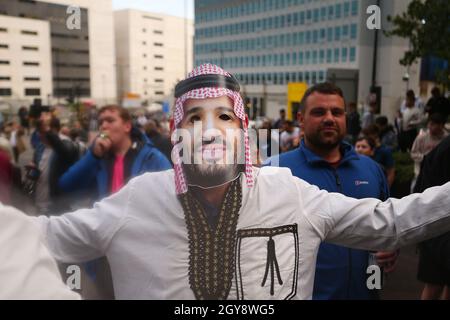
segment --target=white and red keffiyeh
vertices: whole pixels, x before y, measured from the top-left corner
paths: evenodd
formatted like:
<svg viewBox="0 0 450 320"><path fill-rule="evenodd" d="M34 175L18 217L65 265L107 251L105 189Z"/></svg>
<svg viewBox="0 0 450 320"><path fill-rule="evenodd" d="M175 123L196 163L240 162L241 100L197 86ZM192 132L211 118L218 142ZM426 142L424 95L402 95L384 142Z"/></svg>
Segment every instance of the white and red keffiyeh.
<svg viewBox="0 0 450 320"><path fill-rule="evenodd" d="M195 89L188 92L176 99L173 114L173 129L177 129L182 120L184 115L183 104L189 99L199 99L216 98L224 96L227 96L233 100L234 106L234 114L241 120L244 133L245 161L245 174L248 187L253 187L253 177L252 164L250 154L250 148L248 132L248 119L244 109L244 104L239 92L225 88L215 87L205 87L203 88ZM172 152L172 156L174 164L175 177L176 193L180 194L188 192L188 186L182 166L179 147L176 143ZM231 75L216 65L208 64L204 64L199 66L189 73L186 79L193 78L201 75L216 74L231 77Z"/></svg>

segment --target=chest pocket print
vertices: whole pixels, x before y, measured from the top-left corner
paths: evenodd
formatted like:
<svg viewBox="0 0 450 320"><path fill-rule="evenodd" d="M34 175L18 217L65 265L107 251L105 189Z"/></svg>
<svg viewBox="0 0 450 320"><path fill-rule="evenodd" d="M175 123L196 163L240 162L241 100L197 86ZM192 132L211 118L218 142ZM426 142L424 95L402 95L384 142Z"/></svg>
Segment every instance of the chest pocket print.
<svg viewBox="0 0 450 320"><path fill-rule="evenodd" d="M235 282L238 299L268 299L272 298L283 299L291 299L296 295L297 291L299 251L297 224L269 228L243 229L237 231L236 252Z"/></svg>

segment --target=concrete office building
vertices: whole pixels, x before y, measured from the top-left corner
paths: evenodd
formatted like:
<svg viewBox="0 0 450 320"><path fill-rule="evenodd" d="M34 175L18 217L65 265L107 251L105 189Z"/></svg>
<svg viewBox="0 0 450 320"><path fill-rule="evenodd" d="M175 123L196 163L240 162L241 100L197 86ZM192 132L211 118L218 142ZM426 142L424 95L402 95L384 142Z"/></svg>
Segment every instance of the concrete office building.
<svg viewBox="0 0 450 320"><path fill-rule="evenodd" d="M159 14L127 9L114 12L115 34L117 58L118 97L135 97L138 103L149 106L171 100L175 84L180 80L192 69L193 59L193 20Z"/></svg>
<svg viewBox="0 0 450 320"><path fill-rule="evenodd" d="M50 51L51 69L40 70L40 77L44 79L50 75L43 73L50 71L51 84L52 90L48 93L42 86L40 94L35 96L42 99L42 103L58 103L66 103L65 99L71 96L81 100L90 100L94 103L99 104L112 103L117 101L116 93L115 56L112 4L111 0L46 0L42 1L20 0L0 1L0 25L5 25L7 17L13 17L26 23L31 20L45 22L49 26L45 36L35 33L35 39L28 37L31 44L46 38L51 39L38 44L40 51ZM81 23L79 28L72 29L67 27L67 22L73 12L67 12L68 6L78 6L80 10ZM10 60L26 58L17 52L10 50L4 53ZM21 86L16 83L22 81L11 74L14 79L10 84L12 92L20 92ZM14 96L3 96L2 99L14 101ZM29 98L27 95L19 98ZM36 33L36 30L29 30ZM28 85L23 83L22 86Z"/></svg>
<svg viewBox="0 0 450 320"><path fill-rule="evenodd" d="M347 101L354 101L362 106L366 101L372 85L372 72L374 49L375 30L369 30L366 23L370 15L366 13L367 7L377 1L360 0L231 0L226 2L218 0L195 0L195 65L207 62L218 64L236 75L243 85L243 93L251 109L250 113L253 118L260 116L277 117L279 109L287 107L287 83L292 82L305 82L309 85L327 80L334 82L341 86L344 90ZM386 38L380 29L378 33L377 60L375 71L375 86L381 86L382 98L382 112L392 118L399 106L407 86L418 90L419 74L418 65L412 66L408 71L410 80L406 84L402 79L407 70L398 63L408 45L406 40L398 38ZM382 29L388 27L387 16L405 11L410 0L404 1L380 1Z"/></svg>
<svg viewBox="0 0 450 320"><path fill-rule="evenodd" d="M0 99L12 98L19 102L26 102L35 98L42 98L46 97L52 93L52 71L51 60L49 23L45 21L24 18L20 18L5 16L0 16Z"/></svg>

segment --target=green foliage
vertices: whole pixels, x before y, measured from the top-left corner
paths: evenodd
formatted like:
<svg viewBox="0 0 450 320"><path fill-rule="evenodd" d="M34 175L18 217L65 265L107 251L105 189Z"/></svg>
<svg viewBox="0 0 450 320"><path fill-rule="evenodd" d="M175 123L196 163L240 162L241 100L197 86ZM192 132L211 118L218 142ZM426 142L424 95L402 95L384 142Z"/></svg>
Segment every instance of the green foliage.
<svg viewBox="0 0 450 320"><path fill-rule="evenodd" d="M389 31L385 31L384 34L389 37L396 36L409 39L410 43L410 50L406 51L404 56L400 61L401 64L407 66L412 64L419 58L429 55L444 59L450 62L450 1L446 0L413 0L409 5L407 11L393 17L388 16L388 21L393 23L393 29ZM438 81L448 87L450 87L450 66L447 69L440 72Z"/></svg>

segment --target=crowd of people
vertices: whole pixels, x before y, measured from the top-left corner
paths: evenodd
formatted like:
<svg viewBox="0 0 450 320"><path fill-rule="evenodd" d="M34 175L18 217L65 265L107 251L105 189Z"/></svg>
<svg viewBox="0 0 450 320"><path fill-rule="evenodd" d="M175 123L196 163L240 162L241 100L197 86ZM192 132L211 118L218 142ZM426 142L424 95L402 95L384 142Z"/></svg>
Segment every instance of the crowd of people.
<svg viewBox="0 0 450 320"><path fill-rule="evenodd" d="M346 103L341 89L330 83L317 84L306 91L295 121L287 120L285 109L280 111L280 118L273 122L267 119L258 127L267 131L264 141L257 141L259 154L264 151L265 159L251 159L248 119L236 79L218 66L204 65L195 69L175 89L176 101L171 122L158 115L152 116L140 111L133 113L117 104L94 108L68 122L58 117L56 110L44 111L32 120L24 107L18 112L18 120L5 123L0 134L0 209L12 217L19 216L17 224L34 230L25 238L18 231L10 236L17 241L36 241L40 229L45 239L44 246L26 259L47 260L47 274L55 274L55 262L80 265L90 284L101 288L100 298L134 299L282 299L286 298L319 299L378 299L379 291L367 286L367 267L376 263L384 273L394 272L401 246L438 236L439 249L447 254L450 209L448 180L431 180L433 164L448 151L438 142L449 143L445 126L449 111L448 101L436 89L426 105L420 106L413 92L407 92L405 104L400 107L399 125L389 125L387 117L376 115L375 104L370 100L368 110L360 119L355 103ZM431 245L422 245L420 280L427 283L422 296L426 299L448 296L448 262L439 253L426 251ZM417 164L413 189L422 192L400 200L388 198L396 175L392 153L397 150L408 152ZM49 298L60 294L60 298L76 298L55 283L53 292L41 296L32 288L21 293L0 291L0 297ZM226 163L225 156L228 146L220 140L230 130L240 131L231 144L235 153L243 150L244 163ZM9 205L29 212L15 192L32 200L37 217L28 221ZM19 161L27 145L24 140L28 138L33 160L21 169ZM0 238L0 247L12 245L10 240ZM190 133L194 141L185 138L179 131ZM195 127L199 122L206 129L199 132ZM434 149L439 149L439 155L427 156ZM82 298L90 295L81 289ZM5 276L0 266L0 279ZM16 278L8 278L12 286ZM198 155L203 162L194 161Z"/></svg>

